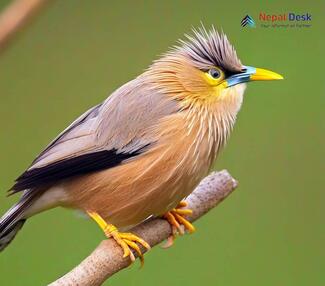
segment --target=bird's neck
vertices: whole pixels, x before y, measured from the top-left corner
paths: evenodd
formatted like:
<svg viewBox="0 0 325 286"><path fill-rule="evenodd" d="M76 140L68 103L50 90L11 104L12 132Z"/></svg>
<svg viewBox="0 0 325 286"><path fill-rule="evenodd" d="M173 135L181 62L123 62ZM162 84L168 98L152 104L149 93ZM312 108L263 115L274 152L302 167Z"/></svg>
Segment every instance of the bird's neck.
<svg viewBox="0 0 325 286"><path fill-rule="evenodd" d="M226 97L213 101L210 101L204 104L203 103L191 105L185 110L188 133L197 133L192 137L197 139L196 145L207 145L207 154L210 158L212 163L222 148L226 143L230 135L236 120L237 115L242 103L245 86L242 86L232 90L228 90L227 95L221 95Z"/></svg>

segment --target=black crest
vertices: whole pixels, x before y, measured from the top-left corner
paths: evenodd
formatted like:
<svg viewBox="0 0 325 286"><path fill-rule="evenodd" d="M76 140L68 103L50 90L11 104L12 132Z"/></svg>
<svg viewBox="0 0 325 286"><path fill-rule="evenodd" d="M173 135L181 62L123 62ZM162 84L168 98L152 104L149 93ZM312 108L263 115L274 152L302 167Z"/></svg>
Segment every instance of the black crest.
<svg viewBox="0 0 325 286"><path fill-rule="evenodd" d="M197 29L193 29L193 35L185 35L186 40L180 40L181 46L176 48L182 53L184 53L191 58L196 66L201 69L205 69L212 66L216 66L221 68L226 71L232 72L240 72L242 69L242 65L240 61L237 56L236 52L234 48L230 43L227 37L224 33L219 33L213 26L208 32L203 25Z"/></svg>

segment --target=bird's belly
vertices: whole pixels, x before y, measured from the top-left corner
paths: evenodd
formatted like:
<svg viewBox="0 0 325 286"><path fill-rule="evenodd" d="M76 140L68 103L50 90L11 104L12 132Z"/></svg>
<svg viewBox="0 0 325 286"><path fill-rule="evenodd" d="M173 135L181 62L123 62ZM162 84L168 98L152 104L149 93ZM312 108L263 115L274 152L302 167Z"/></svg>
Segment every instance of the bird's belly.
<svg viewBox="0 0 325 286"><path fill-rule="evenodd" d="M101 215L106 221L115 225L120 228L128 228L138 224L152 216L158 216L163 214L174 207L184 198L189 195L204 176L208 173L209 165L205 162L201 162L194 168L184 160L180 163L181 158L172 158L167 156L167 160L154 160L147 155L142 158L117 167L94 174L85 176L72 181L66 184L66 188L69 198L66 202L66 206L87 210L95 211Z"/></svg>

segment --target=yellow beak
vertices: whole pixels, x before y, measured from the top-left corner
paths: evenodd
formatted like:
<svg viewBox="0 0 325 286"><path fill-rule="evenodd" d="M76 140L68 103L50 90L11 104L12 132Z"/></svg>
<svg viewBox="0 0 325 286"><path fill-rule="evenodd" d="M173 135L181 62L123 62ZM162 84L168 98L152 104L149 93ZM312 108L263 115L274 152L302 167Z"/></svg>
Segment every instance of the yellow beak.
<svg viewBox="0 0 325 286"><path fill-rule="evenodd" d="M237 84L251 81L270 80L278 80L283 79L283 76L274 72L264 69L257 68L248 66L243 66L244 68L242 72L233 75L226 79L226 87L229 87Z"/></svg>
<svg viewBox="0 0 325 286"><path fill-rule="evenodd" d="M265 69L257 68L256 67L256 71L254 74L250 75L250 80L252 81L269 80L279 80L284 79L282 75L279 74Z"/></svg>

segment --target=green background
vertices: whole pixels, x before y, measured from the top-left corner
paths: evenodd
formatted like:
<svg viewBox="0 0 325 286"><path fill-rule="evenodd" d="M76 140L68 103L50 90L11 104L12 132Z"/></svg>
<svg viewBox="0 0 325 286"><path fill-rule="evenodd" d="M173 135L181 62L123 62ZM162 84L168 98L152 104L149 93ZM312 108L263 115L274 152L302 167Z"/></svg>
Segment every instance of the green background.
<svg viewBox="0 0 325 286"><path fill-rule="evenodd" d="M41 149L74 119L88 108L100 102L116 88L140 73L155 59L193 26L213 24L225 31L236 48L243 64L271 69L284 75L285 81L249 83L243 106L229 144L216 163L216 169L228 169L240 183L238 190L221 205L196 223L197 231L194 235L179 238L172 249L163 250L158 247L146 255L146 265L142 270L136 265L115 275L106 285L192 285L325 285L324 170L324 99L325 95L324 72L324 1L272 1L261 4L262 1L124 1L66 1L62 0L52 2L11 44L0 56L0 187L2 191L0 202L1 213L10 207L18 197L5 198L5 192ZM55 209L32 218L9 247L0 256L0 285L44 285L54 280L80 262L103 238L101 231L94 223L67 210ZM274 14L291 12L312 14L312 27L284 29L261 28L258 19L259 12ZM240 21L248 13L258 23L255 29L240 27ZM0 1L2 9L9 1Z"/></svg>

